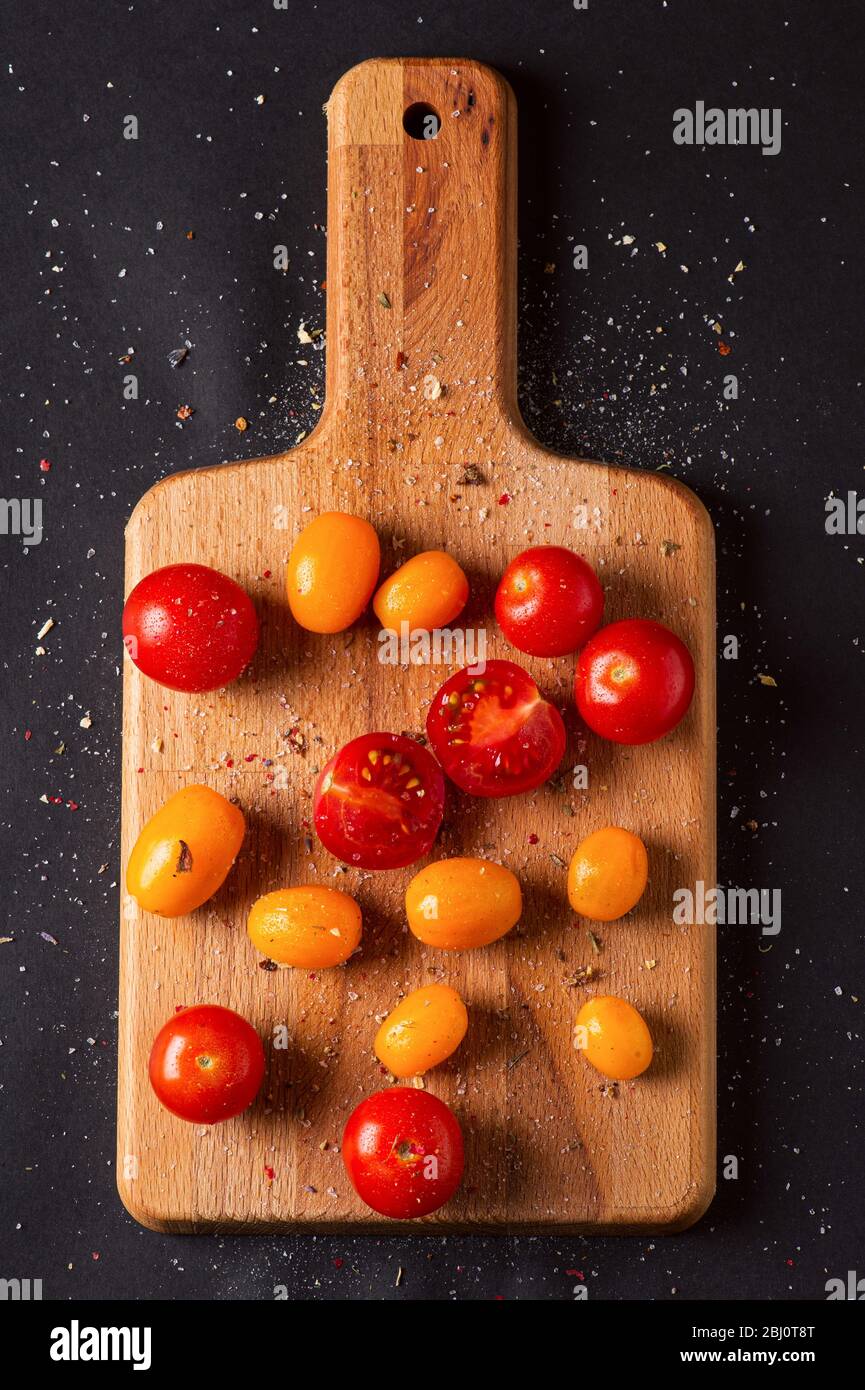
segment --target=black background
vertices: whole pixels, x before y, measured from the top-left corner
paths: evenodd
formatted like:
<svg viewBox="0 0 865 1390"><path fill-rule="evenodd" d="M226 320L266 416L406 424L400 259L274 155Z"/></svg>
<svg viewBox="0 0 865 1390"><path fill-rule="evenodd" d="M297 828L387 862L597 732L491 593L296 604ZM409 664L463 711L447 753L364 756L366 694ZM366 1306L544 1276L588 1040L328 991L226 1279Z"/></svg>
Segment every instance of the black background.
<svg viewBox="0 0 865 1390"><path fill-rule="evenodd" d="M410 3L250 0L16 5L0 45L4 329L1 355L3 496L43 498L45 538L26 554L18 538L3 535L3 866L0 1018L0 1276L43 1278L45 1298L270 1298L276 1284L304 1298L570 1298L582 1277L594 1299L823 1298L826 1278L865 1268L862 1186L862 584L863 538L826 535L824 498L863 486L862 11L857 1L591 0L583 13L568 0ZM719 823L722 882L783 889L783 927L769 949L752 928L720 934L719 1155L737 1155L740 1170L692 1232L663 1239L167 1238L139 1229L115 1197L113 1168L123 523L142 491L167 472L286 448L314 422L325 354L298 348L297 323L324 326L326 96L341 72L369 55L469 55L497 65L514 84L521 113L520 272L521 403L531 428L559 450L671 471L699 491L718 527L719 632L739 637L739 660L719 662ZM782 108L782 153L673 145L672 112L695 103ZM589 246L589 271L572 269L572 241ZM123 402L122 377L136 372L141 398ZM288 245L290 273L273 270L274 244ZM722 401L722 377L736 372L740 399ZM189 339L189 359L173 371L166 354ZM38 657L36 632L48 616L56 621ZM139 118L138 141L122 138L125 115ZM174 412L188 400L196 414L181 427ZM721 357L715 317L732 352Z"/></svg>

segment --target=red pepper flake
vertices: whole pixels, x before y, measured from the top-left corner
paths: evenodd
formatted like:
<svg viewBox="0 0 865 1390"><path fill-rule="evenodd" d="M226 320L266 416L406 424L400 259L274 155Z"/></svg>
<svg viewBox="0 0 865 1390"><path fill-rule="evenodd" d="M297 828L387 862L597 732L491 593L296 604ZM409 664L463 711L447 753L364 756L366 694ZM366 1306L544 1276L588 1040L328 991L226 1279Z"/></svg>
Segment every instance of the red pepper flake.
<svg viewBox="0 0 865 1390"><path fill-rule="evenodd" d="M791 1258L787 1258L785 1263L788 1267L793 1268L795 1267L794 1260Z"/></svg>
<svg viewBox="0 0 865 1390"><path fill-rule="evenodd" d="M573 1269L569 1269L565 1271L565 1272L568 1277L575 1277L581 1280L584 1280L584 1272L579 1270Z"/></svg>
<svg viewBox="0 0 865 1390"><path fill-rule="evenodd" d="M399 370L403 368L407 362L407 357L405 353L399 350L396 355L396 369Z"/></svg>
<svg viewBox="0 0 865 1390"><path fill-rule="evenodd" d="M29 742L32 737L32 731L28 728L24 733L24 737L25 741Z"/></svg>
<svg viewBox="0 0 865 1390"><path fill-rule="evenodd" d="M729 355L732 351L731 346L722 340L719 340L718 349L720 355L725 356Z"/></svg>
<svg viewBox="0 0 865 1390"><path fill-rule="evenodd" d="M100 1258L100 1253L98 1252L92 1252L92 1259L97 1262Z"/></svg>
<svg viewBox="0 0 865 1390"><path fill-rule="evenodd" d="M226 768L233 768L234 764L234 760L229 758L230 759L226 759Z"/></svg>
<svg viewBox="0 0 865 1390"><path fill-rule="evenodd" d="M539 841L539 836L533 832L528 835L528 843L535 846Z"/></svg>
<svg viewBox="0 0 865 1390"><path fill-rule="evenodd" d="M263 578L268 579L272 576L272 572L269 568L263 571Z"/></svg>
<svg viewBox="0 0 865 1390"><path fill-rule="evenodd" d="M51 461L46 458L42 458L39 463L40 470L46 473L50 470L52 466Z"/></svg>
<svg viewBox="0 0 865 1390"><path fill-rule="evenodd" d="M77 811L79 808L79 803L72 801L68 801L66 804L71 811Z"/></svg>
<svg viewBox="0 0 865 1390"><path fill-rule="evenodd" d="M186 239L191 241L191 240L195 239L195 233L192 229L186 232Z"/></svg>
<svg viewBox="0 0 865 1390"><path fill-rule="evenodd" d="M264 1165L264 1173L268 1181L272 1183L274 1181L275 1173L274 1168L269 1165Z"/></svg>
<svg viewBox="0 0 865 1390"><path fill-rule="evenodd" d="M188 420L194 413L194 409L187 404L179 406L176 413L177 418L182 421Z"/></svg>
<svg viewBox="0 0 865 1390"><path fill-rule="evenodd" d="M341 1257L336 1257L333 1262L336 1269L342 1268L344 1264L344 1259Z"/></svg>
<svg viewBox="0 0 865 1390"><path fill-rule="evenodd" d="M511 499L510 495L506 492L499 497L498 501L498 505L508 505Z"/></svg>

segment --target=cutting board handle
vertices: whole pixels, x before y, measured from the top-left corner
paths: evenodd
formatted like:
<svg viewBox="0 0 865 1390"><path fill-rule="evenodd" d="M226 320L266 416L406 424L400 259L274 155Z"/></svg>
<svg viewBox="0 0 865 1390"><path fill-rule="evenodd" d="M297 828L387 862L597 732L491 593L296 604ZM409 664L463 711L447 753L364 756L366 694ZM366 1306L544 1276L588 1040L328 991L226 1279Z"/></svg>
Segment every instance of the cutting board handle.
<svg viewBox="0 0 865 1390"><path fill-rule="evenodd" d="M481 454L495 449L502 432L519 419L516 403L516 104L509 85L497 72L479 63L458 59L390 59L366 61L341 77L327 105L329 132L327 303L327 401L324 418L332 424L351 421L354 440L362 422L370 454L435 458L434 449L472 440Z"/></svg>

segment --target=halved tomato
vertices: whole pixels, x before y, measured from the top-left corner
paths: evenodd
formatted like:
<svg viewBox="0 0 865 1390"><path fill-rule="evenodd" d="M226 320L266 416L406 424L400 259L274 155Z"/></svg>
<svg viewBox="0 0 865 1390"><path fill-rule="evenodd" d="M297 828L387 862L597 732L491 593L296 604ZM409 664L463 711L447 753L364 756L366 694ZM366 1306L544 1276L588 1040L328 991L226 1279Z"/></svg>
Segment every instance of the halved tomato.
<svg viewBox="0 0 865 1390"><path fill-rule="evenodd" d="M541 696L539 689L528 673L512 662L495 660L488 662L483 674L474 674L466 667L447 680L433 699L427 719L427 732L431 745L448 776L463 790L480 797L503 797L532 790L550 778L561 761L567 739L560 712Z"/></svg>
<svg viewBox="0 0 865 1390"><path fill-rule="evenodd" d="M329 761L320 774L314 793L314 823L323 846L345 863L365 869L384 870L408 866L429 852L440 828L444 806L444 779L441 768L426 748L406 736L389 733L370 733L350 741Z"/></svg>

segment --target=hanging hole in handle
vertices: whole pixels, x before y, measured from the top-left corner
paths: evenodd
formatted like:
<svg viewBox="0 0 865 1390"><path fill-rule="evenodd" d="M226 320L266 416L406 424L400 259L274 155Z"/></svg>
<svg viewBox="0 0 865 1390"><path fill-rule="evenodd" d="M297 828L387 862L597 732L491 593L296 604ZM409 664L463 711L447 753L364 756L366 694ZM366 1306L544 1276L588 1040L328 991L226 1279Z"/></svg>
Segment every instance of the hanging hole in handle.
<svg viewBox="0 0 865 1390"><path fill-rule="evenodd" d="M441 119L437 111L427 103L417 102L410 105L403 114L403 128L410 137L416 140L432 140L437 138L441 127Z"/></svg>

